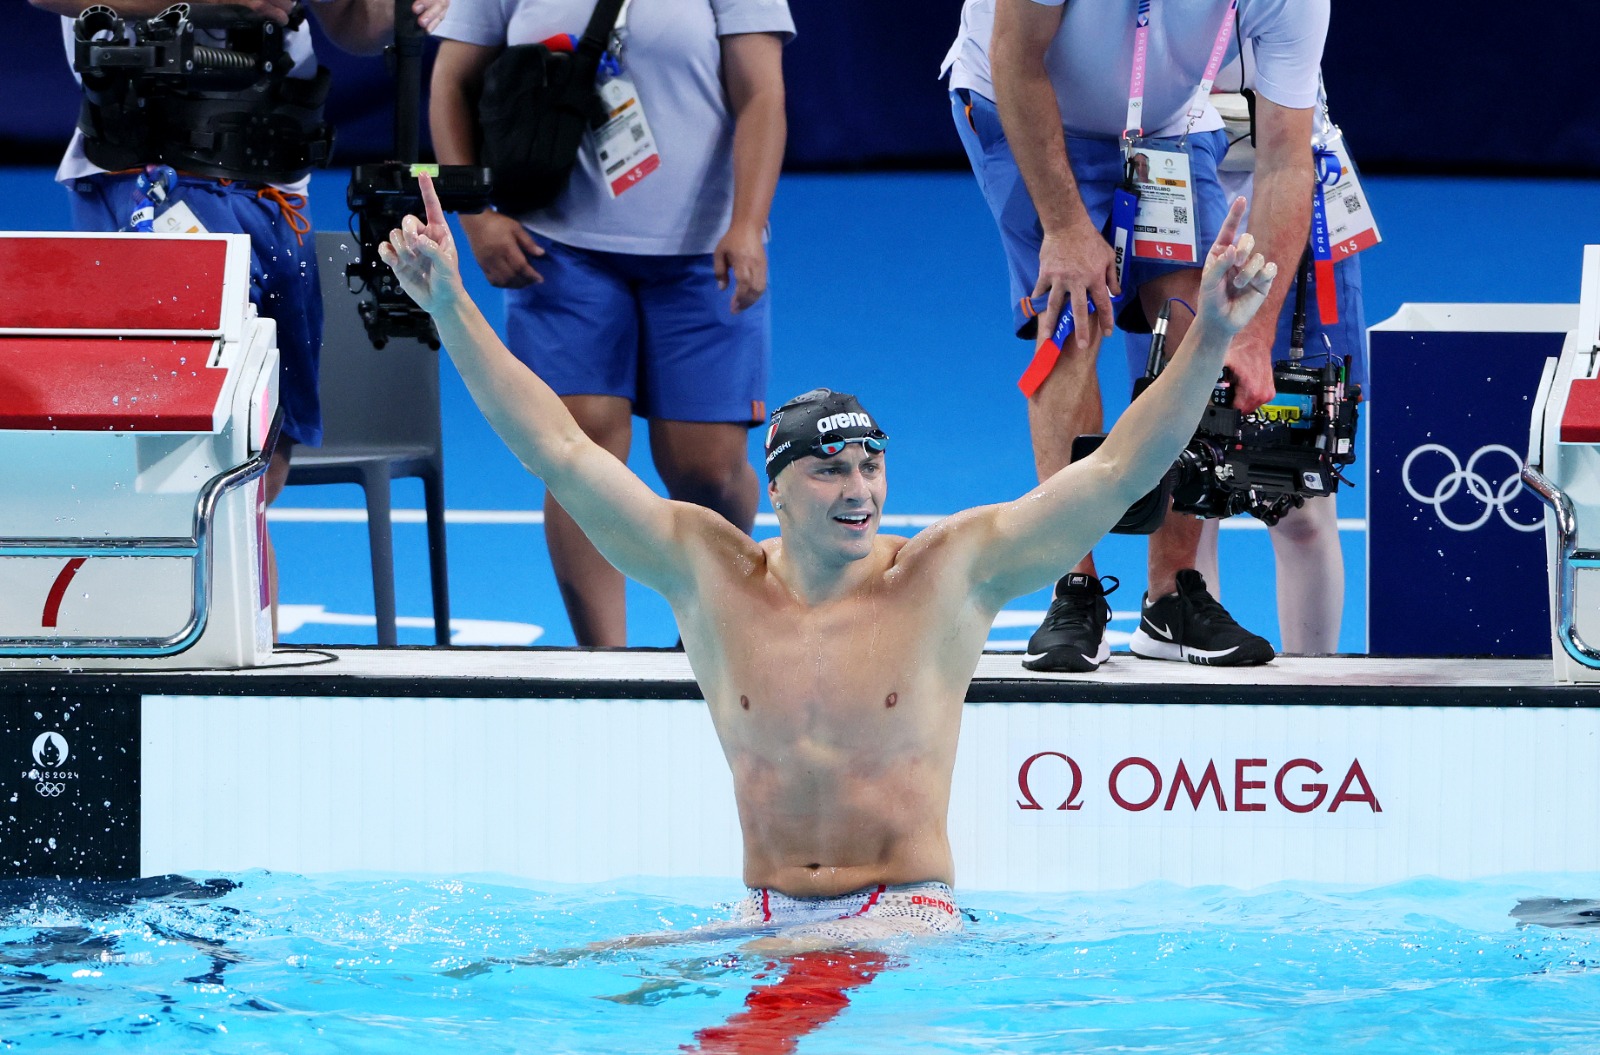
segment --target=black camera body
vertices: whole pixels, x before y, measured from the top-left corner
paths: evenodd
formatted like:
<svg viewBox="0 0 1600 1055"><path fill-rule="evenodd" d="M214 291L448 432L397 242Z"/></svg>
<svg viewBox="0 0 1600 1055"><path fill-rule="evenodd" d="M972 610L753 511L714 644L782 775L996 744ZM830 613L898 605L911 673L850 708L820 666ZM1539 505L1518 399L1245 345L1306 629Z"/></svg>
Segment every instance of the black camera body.
<svg viewBox="0 0 1600 1055"><path fill-rule="evenodd" d="M124 18L108 5L87 7L74 22L74 67L83 80L83 101L78 122L87 158L109 172L163 163L185 173L247 181L293 183L327 162L332 150L333 130L323 119L330 76L324 68L297 79L286 39L305 19L304 7L295 5L288 26L280 26L243 6L178 3L149 18Z"/></svg>
<svg viewBox="0 0 1600 1055"><path fill-rule="evenodd" d="M418 174L425 170L430 174L444 210L477 213L488 206L492 188L490 170L484 167L421 165L397 161L355 166L347 192L347 203L354 215L361 258L347 266L346 275L355 291L367 294L357 306L374 347L382 349L392 337L413 337L438 350L440 343L431 317L411 300L388 265L379 258L378 248L407 214L425 215Z"/></svg>
<svg viewBox="0 0 1600 1055"><path fill-rule="evenodd" d="M1319 367L1293 359L1274 367L1276 394L1272 402L1247 415L1231 406L1232 382L1225 376L1216 387L1195 434L1159 485L1132 506L1111 531L1126 534L1150 534L1163 522L1167 509L1203 518L1224 518L1246 512L1271 525L1309 498L1333 494L1340 483L1350 483L1339 474L1342 467L1354 462L1360 386L1346 382L1344 368L1330 359ZM1077 436L1072 449L1074 462L1099 447L1105 436ZM1153 378L1146 377L1136 389L1136 399Z"/></svg>
<svg viewBox="0 0 1600 1055"><path fill-rule="evenodd" d="M82 76L86 92L97 93L119 90L139 81L146 97L169 87L189 91L236 91L250 88L262 80L285 77L292 66L285 53L285 29L240 5L214 5L177 3L150 19L123 19L111 6L95 5L81 12L74 25L74 69ZM304 18L304 10L297 5L291 28Z"/></svg>

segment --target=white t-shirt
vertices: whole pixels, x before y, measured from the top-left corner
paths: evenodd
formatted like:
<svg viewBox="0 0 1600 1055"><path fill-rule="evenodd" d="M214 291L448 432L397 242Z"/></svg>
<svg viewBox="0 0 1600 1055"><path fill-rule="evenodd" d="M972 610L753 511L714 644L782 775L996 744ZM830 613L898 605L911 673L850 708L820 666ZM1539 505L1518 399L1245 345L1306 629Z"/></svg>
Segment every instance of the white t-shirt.
<svg viewBox="0 0 1600 1055"><path fill-rule="evenodd" d="M1074 135L1116 137L1124 131L1135 38L1136 0L1070 0L1065 7L1062 23L1046 53L1046 67L1055 90L1064 128ZM1188 126L1186 111L1205 70L1220 25L1228 10L1227 0L1154 0L1151 9L1143 117L1145 135L1181 135ZM1239 0L1240 32L1254 46L1256 91L1276 104L1293 109L1309 108L1316 102L1318 74L1328 21L1330 0ZM951 89L966 88L992 100L994 92L989 55L996 0L965 0L959 33L941 69L949 73ZM1219 115L1208 103L1190 131L1208 131L1223 127ZM1058 6L1061 0L1032 0L1047 6Z"/></svg>
<svg viewBox="0 0 1600 1055"><path fill-rule="evenodd" d="M1221 114L1230 142L1229 149L1219 168L1223 172L1253 172L1255 164L1254 149L1249 137L1251 130L1248 104L1241 93L1245 90L1256 90L1255 76L1257 68L1254 53L1248 43L1241 51L1223 66L1214 85L1211 101ZM1319 70L1317 98L1314 108L1312 142L1313 147L1321 146L1332 135L1334 128L1328 110L1325 91ZM1237 192L1233 185L1225 186L1231 196Z"/></svg>
<svg viewBox="0 0 1600 1055"><path fill-rule="evenodd" d="M289 31L285 38L286 51L294 63L288 76L295 78L312 78L320 67L313 53L312 33L307 23L303 22L296 29ZM106 171L89 160L84 151L82 132L76 128L55 177L58 182L67 183L74 179ZM70 68L75 59L74 18L62 16L63 37ZM309 175L291 184L273 184L288 193L304 194L309 185ZM81 87L81 78L74 69L74 75ZM213 42L222 43L219 36Z"/></svg>
<svg viewBox="0 0 1600 1055"><path fill-rule="evenodd" d="M712 252L731 221L733 199L732 142L734 127L723 88L720 37L769 31L791 39L795 27L786 0L633 0L628 9L623 58L660 153L660 168L614 199L609 196L590 136L586 140L568 186L552 205L520 216L533 231L562 243L598 250L646 255L702 254ZM537 42L559 33L581 35L595 7L594 0L452 0L447 16L434 35L471 44L494 47Z"/></svg>

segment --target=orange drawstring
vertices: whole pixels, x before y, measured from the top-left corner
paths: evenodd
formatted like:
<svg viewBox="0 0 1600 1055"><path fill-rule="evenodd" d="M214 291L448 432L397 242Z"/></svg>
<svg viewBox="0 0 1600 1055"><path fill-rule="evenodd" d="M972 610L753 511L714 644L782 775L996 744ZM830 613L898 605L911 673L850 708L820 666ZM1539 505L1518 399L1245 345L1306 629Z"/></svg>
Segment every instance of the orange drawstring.
<svg viewBox="0 0 1600 1055"><path fill-rule="evenodd" d="M267 186L257 191L257 199L266 199L279 207L282 216L296 235L298 244L304 246L303 235L311 230L311 222L302 214L307 202L305 196L297 193L286 193L275 187Z"/></svg>

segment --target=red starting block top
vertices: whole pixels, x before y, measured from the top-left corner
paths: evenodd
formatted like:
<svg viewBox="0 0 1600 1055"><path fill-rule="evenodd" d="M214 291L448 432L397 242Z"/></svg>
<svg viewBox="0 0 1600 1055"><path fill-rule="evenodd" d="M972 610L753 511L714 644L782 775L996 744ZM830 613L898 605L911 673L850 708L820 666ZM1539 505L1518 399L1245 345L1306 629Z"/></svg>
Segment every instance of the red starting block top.
<svg viewBox="0 0 1600 1055"><path fill-rule="evenodd" d="M1574 379L1569 391L1560 428L1560 442L1579 444L1600 444L1600 378Z"/></svg>
<svg viewBox="0 0 1600 1055"><path fill-rule="evenodd" d="M125 331L219 331L222 327L223 283L227 243L218 237L141 235L137 237L105 236L8 237L0 257L0 329L26 329Z"/></svg>
<svg viewBox="0 0 1600 1055"><path fill-rule="evenodd" d="M133 432L214 432L215 418L228 370L208 365L217 342L208 338L0 337L0 429Z"/></svg>

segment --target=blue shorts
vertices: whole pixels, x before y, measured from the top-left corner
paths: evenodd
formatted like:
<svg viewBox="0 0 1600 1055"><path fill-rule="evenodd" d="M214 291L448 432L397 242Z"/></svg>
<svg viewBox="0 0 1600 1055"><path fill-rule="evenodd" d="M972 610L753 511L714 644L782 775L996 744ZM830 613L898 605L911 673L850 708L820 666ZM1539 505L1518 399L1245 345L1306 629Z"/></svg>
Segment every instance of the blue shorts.
<svg viewBox="0 0 1600 1055"><path fill-rule="evenodd" d="M629 399L636 415L650 419L754 425L764 423L770 349L769 295L736 316L729 308L734 291L717 289L712 255L644 255L599 251L570 246L535 235L547 254L531 261L545 281L506 291L508 345L513 353L561 396L604 395Z"/></svg>
<svg viewBox="0 0 1600 1055"><path fill-rule="evenodd" d="M1320 365L1323 355L1330 353L1345 363L1349 370L1348 381L1362 386L1364 399L1370 399L1364 367L1366 326L1364 317L1360 256L1351 256L1335 264L1334 271L1339 321L1326 328L1322 323L1317 301L1317 287L1314 274L1307 286L1307 313L1304 353L1309 363ZM1292 283L1280 313L1273 351L1274 361L1288 359L1293 316L1294 291ZM1127 334L1124 338L1130 379L1143 377L1149 350L1149 335Z"/></svg>
<svg viewBox="0 0 1600 1055"><path fill-rule="evenodd" d="M975 92L959 89L951 93L954 122L981 189L998 226L1008 265L1013 325L1018 337L1033 338L1036 327L1034 313L1025 306L1038 280L1038 256L1043 236L1039 217L1009 147L994 103ZM1067 150L1083 204L1092 222L1103 229L1109 217L1113 193L1125 174L1120 142L1113 138L1089 138L1067 135ZM1229 204L1215 173L1227 147L1226 133L1219 131L1190 134L1192 174L1196 190L1197 249L1201 258L1216 238ZM1142 283L1190 265L1135 258L1129 261L1123 291L1126 297L1117 321L1126 331L1147 332L1149 327L1135 292Z"/></svg>
<svg viewBox="0 0 1600 1055"><path fill-rule="evenodd" d="M181 176L169 199L183 201L210 233L247 233L251 244L250 298L261 316L275 320L280 361L280 405L283 411L282 436L313 447L321 444L322 428L318 390L318 365L323 326L323 312L314 235L309 231L298 237L277 203L257 196L260 184L237 182L226 184L204 177ZM113 232L125 229L141 195L136 186L137 174L98 174L73 180L71 199L73 227L78 231Z"/></svg>

